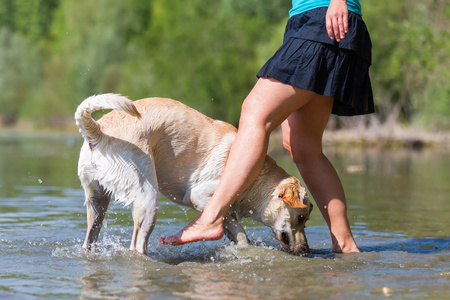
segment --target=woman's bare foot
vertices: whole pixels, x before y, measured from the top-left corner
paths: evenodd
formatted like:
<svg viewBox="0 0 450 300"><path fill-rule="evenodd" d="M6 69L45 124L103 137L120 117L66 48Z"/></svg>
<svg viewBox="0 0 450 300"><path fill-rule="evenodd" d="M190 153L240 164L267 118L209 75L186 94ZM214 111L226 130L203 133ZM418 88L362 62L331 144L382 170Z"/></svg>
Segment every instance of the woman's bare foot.
<svg viewBox="0 0 450 300"><path fill-rule="evenodd" d="M163 244L180 245L193 242L211 240L217 240L222 238L224 234L223 223L223 218L218 219L214 222L209 222L202 220L206 218L201 214L197 217L176 234L168 237L162 237L158 240Z"/></svg>
<svg viewBox="0 0 450 300"><path fill-rule="evenodd" d="M348 241L336 242L338 241L333 241L333 243L331 251L335 253L343 253L360 252L360 251L355 242L352 236Z"/></svg>

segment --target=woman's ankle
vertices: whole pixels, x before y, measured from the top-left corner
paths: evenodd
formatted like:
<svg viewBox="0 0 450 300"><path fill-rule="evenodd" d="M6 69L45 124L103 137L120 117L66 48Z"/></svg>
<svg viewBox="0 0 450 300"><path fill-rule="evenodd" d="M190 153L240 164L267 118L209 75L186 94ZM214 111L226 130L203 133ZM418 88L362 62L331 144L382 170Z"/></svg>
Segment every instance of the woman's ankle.
<svg viewBox="0 0 450 300"><path fill-rule="evenodd" d="M343 239L339 241L335 239L333 239L332 247L331 251L337 253L345 253L356 252L360 252L360 251L353 238L354 237L350 237L350 238Z"/></svg>

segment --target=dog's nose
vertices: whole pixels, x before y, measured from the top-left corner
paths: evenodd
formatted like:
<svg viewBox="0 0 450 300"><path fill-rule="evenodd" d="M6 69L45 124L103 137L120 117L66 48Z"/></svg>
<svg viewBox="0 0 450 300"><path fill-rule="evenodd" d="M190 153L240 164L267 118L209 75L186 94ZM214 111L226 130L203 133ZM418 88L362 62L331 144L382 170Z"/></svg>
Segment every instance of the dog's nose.
<svg viewBox="0 0 450 300"><path fill-rule="evenodd" d="M289 251L290 253L294 255L299 256L305 257L309 255L310 251L309 253L309 248L308 246L304 246L298 249L293 251Z"/></svg>
<svg viewBox="0 0 450 300"><path fill-rule="evenodd" d="M309 247L310 246L306 245L304 246L303 246L299 249L296 251L291 252L291 254L293 254L299 256L305 257L309 255L310 251Z"/></svg>
<svg viewBox="0 0 450 300"><path fill-rule="evenodd" d="M289 234L285 232L282 232L279 236L278 238L282 245L285 251L291 254L299 256L308 256L310 249L305 237L305 240L299 241L294 237L290 238Z"/></svg>
<svg viewBox="0 0 450 300"><path fill-rule="evenodd" d="M309 246L307 242L305 242L298 246L297 246L296 250L294 250L295 253L293 254L304 257L309 255L310 251L310 250Z"/></svg>
<svg viewBox="0 0 450 300"><path fill-rule="evenodd" d="M304 244L302 251L303 249L303 252L301 256L302 256L304 257L309 255L310 251L309 245L307 243L305 246Z"/></svg>

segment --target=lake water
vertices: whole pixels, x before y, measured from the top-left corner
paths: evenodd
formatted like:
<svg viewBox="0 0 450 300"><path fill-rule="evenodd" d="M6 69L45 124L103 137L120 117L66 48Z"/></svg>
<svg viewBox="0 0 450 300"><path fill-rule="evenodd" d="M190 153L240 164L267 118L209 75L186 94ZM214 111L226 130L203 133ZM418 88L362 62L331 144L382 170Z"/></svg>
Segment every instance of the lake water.
<svg viewBox="0 0 450 300"><path fill-rule="evenodd" d="M53 135L28 137L4 133L0 140L0 299L100 299L393 299L450 299L450 152L438 149L416 152L401 150L392 151L351 149L339 151L326 148L326 153L337 168L346 189L349 206L349 218L357 242L363 252L356 254L330 254L330 237L326 226L318 210L314 210L306 231L311 250L309 257L297 257L284 253L269 229L255 222L244 221L253 246L241 248L224 240L175 247L158 243L159 236L176 232L197 214L162 200L157 225L150 239L149 256L143 257L130 252L128 248L131 240L132 224L130 210L117 205L111 205L99 239L99 249L94 253L82 253L81 248L86 229L86 212L83 206L84 194L76 175L76 168L81 139L75 136ZM298 176L297 170L282 151L274 151L276 160L292 174Z"/></svg>

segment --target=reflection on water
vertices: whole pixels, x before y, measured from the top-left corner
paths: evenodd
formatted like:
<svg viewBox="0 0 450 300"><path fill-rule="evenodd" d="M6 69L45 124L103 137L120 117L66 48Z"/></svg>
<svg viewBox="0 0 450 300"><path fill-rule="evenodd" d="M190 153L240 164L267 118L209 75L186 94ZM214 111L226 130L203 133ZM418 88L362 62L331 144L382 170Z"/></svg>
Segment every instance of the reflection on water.
<svg viewBox="0 0 450 300"><path fill-rule="evenodd" d="M183 210L162 198L157 225L150 239L149 258L128 252L132 230L130 210L116 205L111 205L95 252L85 253L80 250L86 227L83 193L76 175L76 166L81 140L77 137L58 136L33 138L11 136L0 139L0 298L72 298L91 299L100 298L123 299L145 298L178 299L258 299L265 298L296 299L300 298L367 299L385 297L395 298L444 299L448 296L450 273L449 205L450 158L448 152L425 150L421 152L366 150L325 151L338 170L347 192L349 207L349 218L362 254L330 254L330 237L318 210L314 210L306 231L312 252L309 257L297 257L285 254L269 229L255 222L244 221L253 246L239 247L224 240L174 247L157 243L158 237L169 232L175 232L194 216L194 212ZM297 171L286 155L280 154L274 158L287 170L298 177Z"/></svg>

